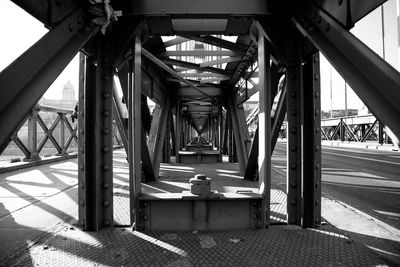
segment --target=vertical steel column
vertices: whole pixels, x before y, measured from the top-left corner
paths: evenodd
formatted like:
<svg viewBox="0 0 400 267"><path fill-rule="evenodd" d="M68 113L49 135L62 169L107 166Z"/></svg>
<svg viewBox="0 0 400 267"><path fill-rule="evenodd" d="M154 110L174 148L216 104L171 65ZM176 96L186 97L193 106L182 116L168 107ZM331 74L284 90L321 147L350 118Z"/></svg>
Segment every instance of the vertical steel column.
<svg viewBox="0 0 400 267"><path fill-rule="evenodd" d="M260 34L258 42L258 53L259 75L259 108L258 121L259 139L258 143L259 147L258 165L259 179L259 190L263 197L261 208L261 218L262 228L269 225L270 211L270 199L271 177L271 102L271 83L270 60L270 55L264 35Z"/></svg>
<svg viewBox="0 0 400 267"><path fill-rule="evenodd" d="M141 144L142 138L141 133L142 129L141 114L141 72L142 74L141 65L142 65L141 58L141 37L140 32L135 36L134 51L134 66L131 65L131 69L129 75L128 95L129 119L128 123L129 131L128 129L129 137L129 171L130 193L130 199L131 225L140 225L140 219L136 212L138 203L137 198L141 191L141 177L142 173L141 168ZM132 77L132 68L133 66L134 77Z"/></svg>
<svg viewBox="0 0 400 267"><path fill-rule="evenodd" d="M60 140L59 140L61 148L61 153L57 154L60 155L66 155L67 153L65 143L65 128L66 114L64 113L59 113L59 114L61 117L59 124L60 122L60 129L59 127L60 135Z"/></svg>
<svg viewBox="0 0 400 267"><path fill-rule="evenodd" d="M321 135L320 126L321 122L320 101L320 78L319 57L319 53L315 53L312 57L307 58L303 66L304 96L304 114L303 137L303 220L302 227L313 228L321 222L321 207L320 203L321 197Z"/></svg>
<svg viewBox="0 0 400 267"><path fill-rule="evenodd" d="M80 198L80 215L81 223L86 231L97 231L104 227L108 227L113 225L113 182L112 159L112 136L111 132L112 128L112 96L113 76L114 72L111 63L111 58L110 53L114 52L111 46L110 40L105 38L100 40L97 50L97 61L91 58L87 58L86 63L86 75L84 93L80 95L80 105L79 109L80 115L80 125L85 127L80 129L80 149L84 148L83 155L80 152L79 166L80 172L79 183L83 194Z"/></svg>
<svg viewBox="0 0 400 267"><path fill-rule="evenodd" d="M28 142L29 158L24 159L24 160L31 161L39 160L40 159L39 154L37 151L37 128L38 114L38 110L36 106L32 109L32 110L30 115L28 119Z"/></svg>
<svg viewBox="0 0 400 267"><path fill-rule="evenodd" d="M381 121L379 121L378 124L378 142L379 144L383 144L384 142L384 130L383 132L384 127Z"/></svg>
<svg viewBox="0 0 400 267"><path fill-rule="evenodd" d="M182 130L182 119L181 104L179 100L177 101L176 110L176 117L175 124L176 122L175 137L175 149L176 163L180 163L179 152L181 149Z"/></svg>
<svg viewBox="0 0 400 267"><path fill-rule="evenodd" d="M301 196L302 160L302 138L301 134L302 130L302 101L302 71L299 56L296 51L297 48L293 43L288 52L292 55L288 55L296 60L286 69L287 97L287 119L288 123L287 164L287 219L289 224L301 225L301 216L302 200Z"/></svg>
<svg viewBox="0 0 400 267"><path fill-rule="evenodd" d="M80 51L79 60L79 77L78 118L78 131L77 135L78 139L78 200L79 222L80 226L87 230L87 225L85 224L87 213L87 208L88 204L86 200L86 192L90 187L86 188L87 180L85 174L85 162L86 158L85 139L85 108L86 90L85 90L87 82L88 75L85 75L88 71L86 63L91 64L94 62L87 60L85 55Z"/></svg>

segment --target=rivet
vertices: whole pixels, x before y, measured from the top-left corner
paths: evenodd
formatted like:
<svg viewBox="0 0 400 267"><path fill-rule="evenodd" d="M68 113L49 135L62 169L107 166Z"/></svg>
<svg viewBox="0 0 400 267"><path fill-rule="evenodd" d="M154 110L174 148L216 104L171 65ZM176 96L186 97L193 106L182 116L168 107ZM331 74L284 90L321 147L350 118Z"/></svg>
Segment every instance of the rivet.
<svg viewBox="0 0 400 267"><path fill-rule="evenodd" d="M291 133L296 133L297 129L296 127L291 127Z"/></svg>
<svg viewBox="0 0 400 267"><path fill-rule="evenodd" d="M80 149L81 153L84 153L85 151L84 147L83 147Z"/></svg>
<svg viewBox="0 0 400 267"><path fill-rule="evenodd" d="M84 165L82 163L80 166L80 170L84 171L82 170L84 170Z"/></svg>
<svg viewBox="0 0 400 267"><path fill-rule="evenodd" d="M106 92L103 94L103 96L106 100L107 99L110 97L110 93Z"/></svg>
<svg viewBox="0 0 400 267"><path fill-rule="evenodd" d="M83 189L85 188L84 183L82 181L80 184L80 188Z"/></svg>
<svg viewBox="0 0 400 267"><path fill-rule="evenodd" d="M315 74L314 76L314 80L318 80L319 78L318 74Z"/></svg>
<svg viewBox="0 0 400 267"><path fill-rule="evenodd" d="M108 117L110 114L109 110L106 109L106 111L105 109L103 113L104 117Z"/></svg>
<svg viewBox="0 0 400 267"><path fill-rule="evenodd" d="M109 151L109 147L108 146L104 146L102 150L104 153L108 153Z"/></svg>
<svg viewBox="0 0 400 267"><path fill-rule="evenodd" d="M296 145L292 145L291 147L291 151L295 152L297 150L297 146Z"/></svg>
<svg viewBox="0 0 400 267"><path fill-rule="evenodd" d="M318 144L315 148L315 151L319 151L320 150L320 146Z"/></svg>
<svg viewBox="0 0 400 267"><path fill-rule="evenodd" d="M295 75L294 74L290 74L290 76L289 76L291 80L294 80L295 79Z"/></svg>
<svg viewBox="0 0 400 267"><path fill-rule="evenodd" d="M104 78L104 80L108 81L109 79L110 81L110 76L109 75L105 75ZM105 61L107 61L106 59Z"/></svg>
<svg viewBox="0 0 400 267"><path fill-rule="evenodd" d="M105 220L104 223L105 226L110 226L110 221L109 220Z"/></svg>
<svg viewBox="0 0 400 267"><path fill-rule="evenodd" d="M80 200L80 204L83 208L85 205L85 204L84 200Z"/></svg>
<svg viewBox="0 0 400 267"><path fill-rule="evenodd" d="M104 183L103 186L104 189L108 189L110 187L109 183Z"/></svg>
<svg viewBox="0 0 400 267"><path fill-rule="evenodd" d="M73 24L69 23L68 26L69 31L71 32L75 29L74 28Z"/></svg>
<svg viewBox="0 0 400 267"><path fill-rule="evenodd" d="M257 219L258 215L257 214L253 214L252 218L253 216L253 219Z"/></svg>
<svg viewBox="0 0 400 267"><path fill-rule="evenodd" d="M297 112L294 108L293 110L292 108L291 113L294 117L295 116Z"/></svg>
<svg viewBox="0 0 400 267"><path fill-rule="evenodd" d="M143 204L144 207L147 207L148 205L147 201L146 203L145 201Z"/></svg>
<svg viewBox="0 0 400 267"><path fill-rule="evenodd" d="M340 7L343 3L343 0L338 0L338 4Z"/></svg>
<svg viewBox="0 0 400 267"><path fill-rule="evenodd" d="M255 201L253 201L252 204L253 206L257 206L257 202Z"/></svg>
<svg viewBox="0 0 400 267"><path fill-rule="evenodd" d="M82 219L81 221L80 219L80 225L83 226L84 226L85 222L86 221Z"/></svg>
<svg viewBox="0 0 400 267"><path fill-rule="evenodd" d="M315 98L317 99L320 95L317 91L315 94Z"/></svg>
<svg viewBox="0 0 400 267"><path fill-rule="evenodd" d="M108 135L110 132L108 128L104 128L103 130L103 134L106 135Z"/></svg>
<svg viewBox="0 0 400 267"><path fill-rule="evenodd" d="M84 135L84 130L82 130L84 129L80 130L80 134L83 135Z"/></svg>
<svg viewBox="0 0 400 267"><path fill-rule="evenodd" d="M106 200L106 201L103 202L103 205L106 207L110 206L110 202Z"/></svg>
<svg viewBox="0 0 400 267"><path fill-rule="evenodd" d="M319 200L315 200L315 204L316 206L319 205Z"/></svg>
<svg viewBox="0 0 400 267"><path fill-rule="evenodd" d="M108 164L104 164L103 167L104 170L106 171L110 169L109 165Z"/></svg>
<svg viewBox="0 0 400 267"><path fill-rule="evenodd" d="M83 100L84 98L84 94L82 94L80 95Z"/></svg>
<svg viewBox="0 0 400 267"><path fill-rule="evenodd" d="M295 199L291 201L291 205L293 206L297 204L297 203L296 199Z"/></svg>
<svg viewBox="0 0 400 267"><path fill-rule="evenodd" d="M297 222L296 219L292 218L290 222L292 223L290 224L295 224Z"/></svg>
<svg viewBox="0 0 400 267"><path fill-rule="evenodd" d="M315 133L319 133L320 132L320 128L318 127L316 128L315 129Z"/></svg>
<svg viewBox="0 0 400 267"><path fill-rule="evenodd" d="M82 17L80 16L78 16L77 19L78 24L81 24L82 20Z"/></svg>
<svg viewBox="0 0 400 267"><path fill-rule="evenodd" d="M314 63L318 63L318 58L316 57L314 57Z"/></svg>
<svg viewBox="0 0 400 267"><path fill-rule="evenodd" d="M318 25L319 23L320 25L322 20L320 15L318 15L317 21Z"/></svg>
<svg viewBox="0 0 400 267"><path fill-rule="evenodd" d="M297 186L297 181L296 183L295 181L291 183L291 187L294 188L298 187Z"/></svg>
<svg viewBox="0 0 400 267"><path fill-rule="evenodd" d="M319 111L317 109L315 112L315 116L319 116Z"/></svg>
<svg viewBox="0 0 400 267"><path fill-rule="evenodd" d="M148 218L148 216L147 215L143 215L143 219L145 222Z"/></svg>
<svg viewBox="0 0 400 267"><path fill-rule="evenodd" d="M317 163L315 167L317 170L320 168L320 165Z"/></svg>
<svg viewBox="0 0 400 267"><path fill-rule="evenodd" d="M318 188L319 186L319 182L316 182L315 184L315 188Z"/></svg>
<svg viewBox="0 0 400 267"><path fill-rule="evenodd" d="M290 94L290 95L292 98L296 97L296 92L292 91Z"/></svg>
<svg viewBox="0 0 400 267"><path fill-rule="evenodd" d="M291 165L291 169L296 169L297 168L297 164L296 163L292 163Z"/></svg>

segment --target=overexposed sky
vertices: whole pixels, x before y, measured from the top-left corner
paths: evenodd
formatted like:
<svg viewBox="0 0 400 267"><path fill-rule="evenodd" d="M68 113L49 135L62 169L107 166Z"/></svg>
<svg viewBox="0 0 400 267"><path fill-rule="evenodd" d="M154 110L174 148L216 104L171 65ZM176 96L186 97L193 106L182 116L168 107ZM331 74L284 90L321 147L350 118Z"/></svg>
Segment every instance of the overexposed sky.
<svg viewBox="0 0 400 267"><path fill-rule="evenodd" d="M0 17L0 34L1 38L0 47L0 72L5 68L49 31L44 26L44 25L9 0L0 0L0 9L2 14ZM78 57L75 57L73 61L69 64L63 72L54 83L53 83L44 96L49 99L60 99L61 97L62 89L67 81L70 81L73 85L75 89L75 96L77 100L78 89L79 61Z"/></svg>

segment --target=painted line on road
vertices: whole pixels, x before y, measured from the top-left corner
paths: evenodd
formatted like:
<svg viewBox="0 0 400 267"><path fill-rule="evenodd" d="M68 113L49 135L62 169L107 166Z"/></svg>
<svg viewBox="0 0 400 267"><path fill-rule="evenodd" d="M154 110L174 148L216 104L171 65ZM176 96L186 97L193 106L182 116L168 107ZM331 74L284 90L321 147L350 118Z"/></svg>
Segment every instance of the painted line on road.
<svg viewBox="0 0 400 267"><path fill-rule="evenodd" d="M396 162L394 162L383 160L374 159L362 157L356 156L352 156L338 153L334 153L330 152L322 151L323 154L327 154L340 156L344 157L353 158L364 160L376 162L387 163L387 164L400 165L400 163Z"/></svg>

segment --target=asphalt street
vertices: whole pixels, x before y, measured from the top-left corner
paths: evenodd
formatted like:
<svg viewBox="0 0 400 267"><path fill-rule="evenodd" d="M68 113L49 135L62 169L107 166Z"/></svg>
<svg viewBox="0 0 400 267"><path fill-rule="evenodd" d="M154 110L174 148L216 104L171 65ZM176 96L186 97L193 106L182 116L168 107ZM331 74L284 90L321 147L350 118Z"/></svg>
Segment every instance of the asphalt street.
<svg viewBox="0 0 400 267"><path fill-rule="evenodd" d="M322 154L322 192L323 196L341 201L374 217L400 230L400 152L392 151L366 150L368 149L326 147L323 145ZM275 175L273 182L284 185L286 181L286 143L278 143L275 150L272 161L272 165L279 175Z"/></svg>

